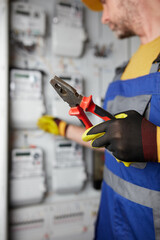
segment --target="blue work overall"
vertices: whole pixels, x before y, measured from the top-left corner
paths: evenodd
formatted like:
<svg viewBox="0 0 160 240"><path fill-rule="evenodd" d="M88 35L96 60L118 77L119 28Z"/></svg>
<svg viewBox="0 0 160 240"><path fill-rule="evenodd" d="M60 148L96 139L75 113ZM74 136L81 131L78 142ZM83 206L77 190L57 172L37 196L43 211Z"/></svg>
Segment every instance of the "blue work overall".
<svg viewBox="0 0 160 240"><path fill-rule="evenodd" d="M95 237L96 240L154 240L152 239L160 240L160 163L154 163L150 162L146 163L134 163L129 167L125 167L123 163L118 163L111 153L107 151L105 153L105 158L104 177L102 185L102 193L98 217L97 219ZM111 83L106 94L104 105L104 108L114 114L129 110L136 110L154 124L160 127L160 73L156 72L137 78L123 81L119 80Z"/></svg>

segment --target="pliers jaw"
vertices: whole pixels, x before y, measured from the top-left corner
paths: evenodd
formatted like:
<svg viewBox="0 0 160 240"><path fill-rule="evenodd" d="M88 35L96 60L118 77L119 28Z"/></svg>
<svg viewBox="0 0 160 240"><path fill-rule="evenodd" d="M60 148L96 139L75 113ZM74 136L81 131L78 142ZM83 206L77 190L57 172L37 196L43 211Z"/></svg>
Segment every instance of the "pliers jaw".
<svg viewBox="0 0 160 240"><path fill-rule="evenodd" d="M53 87L62 99L69 104L70 107L74 107L78 105L80 105L80 104L82 100L83 96L82 96L79 94L77 92L74 88L65 82L61 79L56 76L50 81L50 82Z"/></svg>
<svg viewBox="0 0 160 240"><path fill-rule="evenodd" d="M56 76L50 81L50 82L53 87L62 99L69 104L70 108L69 114L73 116L77 116L86 128L88 128L92 126L92 124L87 117L84 111L87 111L92 113L96 115L102 119L106 121L107 121L114 118L111 114L95 104L92 99L92 95L88 97L83 96L77 93L77 91L71 86L65 82L61 79Z"/></svg>

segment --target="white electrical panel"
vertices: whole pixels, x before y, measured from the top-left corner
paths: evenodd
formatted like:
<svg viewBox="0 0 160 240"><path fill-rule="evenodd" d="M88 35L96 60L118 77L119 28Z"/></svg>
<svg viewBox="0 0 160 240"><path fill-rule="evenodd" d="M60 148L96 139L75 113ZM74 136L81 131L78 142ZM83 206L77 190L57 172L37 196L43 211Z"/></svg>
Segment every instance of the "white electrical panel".
<svg viewBox="0 0 160 240"><path fill-rule="evenodd" d="M71 0L66 1L64 0L60 0L56 5L56 16L54 20L58 20L57 21L66 25L77 27L82 27L83 25L83 8L81 4L75 1L74 2Z"/></svg>
<svg viewBox="0 0 160 240"><path fill-rule="evenodd" d="M86 36L84 31L83 28L75 28L70 26L66 27L65 25L55 24L53 26L53 39L52 37L53 52L54 54L69 57L80 57L83 51L84 43L85 39L86 41Z"/></svg>
<svg viewBox="0 0 160 240"><path fill-rule="evenodd" d="M38 36L43 36L45 35L46 25L46 20L45 13L42 8L38 7L38 5L33 5L28 3L22 2L13 2L11 5L11 22L10 20L11 26L11 30L15 32L15 34L19 34L21 33L29 35Z"/></svg>
<svg viewBox="0 0 160 240"><path fill-rule="evenodd" d="M76 2L71 1L68 3L61 1L61 2L57 4L56 11L56 17L53 18L52 38L52 42L53 50L54 54L59 55L71 57L79 57L82 53L84 45L84 43L87 37L85 31L83 27L83 11L82 7L76 4Z"/></svg>
<svg viewBox="0 0 160 240"><path fill-rule="evenodd" d="M12 69L10 73L10 94L11 98L16 99L38 99L42 97L42 75L40 71L36 70L28 70L16 69Z"/></svg>
<svg viewBox="0 0 160 240"><path fill-rule="evenodd" d="M94 226L97 214L99 202L99 194L92 193L86 192L83 196L71 197L63 199L63 198L52 202L52 204L48 203L42 204L44 205L39 205L22 208L11 210L9 220L10 218L10 224L11 240L29 240L27 239L40 240L50 239L59 240L88 240L93 239L94 233Z"/></svg>
<svg viewBox="0 0 160 240"><path fill-rule="evenodd" d="M79 192L83 187L87 177L86 174L84 163L83 154L83 147L76 143L72 141L65 139L60 138L56 138L55 145L55 155L53 161L52 179L53 185L53 189L58 193L72 193Z"/></svg>
<svg viewBox="0 0 160 240"><path fill-rule="evenodd" d="M79 166L79 167L61 168L53 168L52 173L53 188L56 193L61 194L66 194L77 193L81 191L83 189L84 185L85 182L87 178L84 166Z"/></svg>
<svg viewBox="0 0 160 240"><path fill-rule="evenodd" d="M36 124L39 117L43 115L45 112L45 108L44 101L42 93L42 74L40 71L36 70L28 70L16 69L12 69L10 73L10 110L11 124L13 128L25 129L28 128L36 128L37 126Z"/></svg>
<svg viewBox="0 0 160 240"><path fill-rule="evenodd" d="M17 206L20 205L24 205L33 203L37 203L41 202L43 198L46 191L45 174L44 169L43 154L41 149L39 148L30 148L26 149L13 149L12 152L11 170L10 175L10 199L11 205Z"/></svg>

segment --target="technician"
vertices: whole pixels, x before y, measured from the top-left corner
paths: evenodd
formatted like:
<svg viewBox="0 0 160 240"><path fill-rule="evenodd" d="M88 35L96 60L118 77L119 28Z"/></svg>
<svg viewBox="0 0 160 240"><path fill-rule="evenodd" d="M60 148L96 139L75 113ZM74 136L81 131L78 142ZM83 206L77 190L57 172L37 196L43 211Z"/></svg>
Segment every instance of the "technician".
<svg viewBox="0 0 160 240"><path fill-rule="evenodd" d="M104 108L116 116L114 120L107 121L93 127L85 132L83 128L68 124L60 120L49 116L45 116L40 119L38 123L39 127L46 131L56 134L60 134L65 137L76 141L82 143L81 136L83 132L83 140L88 141L92 140L92 147L105 147L105 164L100 207L96 225L95 240L143 240L160 239L160 126L160 75L159 71L160 67L160 0L101 0L82 0L91 10L103 11L102 16L102 23L107 24L110 28L120 39L136 35L140 38L141 45L128 63L117 69L115 79L110 85L107 91L104 104ZM103 136L98 138L96 134L102 132ZM87 147L89 142L84 143ZM124 166L128 164L128 167Z"/></svg>

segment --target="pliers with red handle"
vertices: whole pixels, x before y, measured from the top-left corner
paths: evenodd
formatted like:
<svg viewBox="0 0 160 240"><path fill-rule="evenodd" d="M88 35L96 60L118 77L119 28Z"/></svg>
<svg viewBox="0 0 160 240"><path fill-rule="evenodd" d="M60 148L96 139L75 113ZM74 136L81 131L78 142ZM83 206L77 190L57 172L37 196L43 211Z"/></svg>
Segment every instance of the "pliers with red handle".
<svg viewBox="0 0 160 240"><path fill-rule="evenodd" d="M86 115L84 111L93 113L102 119L106 121L113 119L114 119L114 116L113 116L108 112L94 103L92 99L92 95L91 95L88 97L83 96L77 93L77 91L71 86L60 78L56 76L50 81L50 82L53 87L62 99L69 104L70 108L69 113L71 116L77 116L86 128L87 129L93 126L92 125L92 124Z"/></svg>

